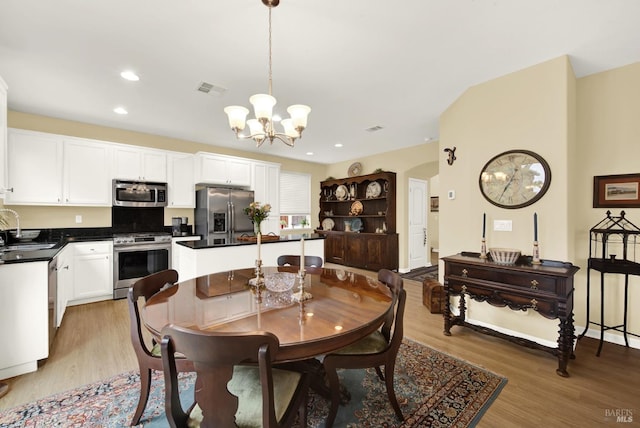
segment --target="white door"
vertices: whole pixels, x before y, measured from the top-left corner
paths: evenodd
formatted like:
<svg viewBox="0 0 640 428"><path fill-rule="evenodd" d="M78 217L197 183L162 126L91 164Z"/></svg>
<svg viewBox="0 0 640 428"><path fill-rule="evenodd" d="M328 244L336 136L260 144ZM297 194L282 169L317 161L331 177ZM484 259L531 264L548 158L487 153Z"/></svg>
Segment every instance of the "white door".
<svg viewBox="0 0 640 428"><path fill-rule="evenodd" d="M428 251L426 230L427 232L427 182L409 177L409 206L408 210L409 216L408 220L409 230L409 269L414 269L420 267L426 266L428 258L427 255Z"/></svg>

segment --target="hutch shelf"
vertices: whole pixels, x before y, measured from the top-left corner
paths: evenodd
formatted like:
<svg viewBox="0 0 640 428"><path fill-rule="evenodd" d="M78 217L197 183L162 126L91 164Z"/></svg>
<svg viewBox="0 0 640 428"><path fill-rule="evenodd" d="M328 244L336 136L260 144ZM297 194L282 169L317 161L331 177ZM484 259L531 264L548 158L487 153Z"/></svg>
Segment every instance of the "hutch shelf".
<svg viewBox="0 0 640 428"><path fill-rule="evenodd" d="M590 244L587 277L587 306L586 311L587 317L584 330L577 339L579 340L586 334L590 325L592 324L600 327L600 341L596 355L599 356L603 346L604 332L608 330L614 330L623 333L625 346L629 348L628 335L640 337L640 335L628 332L627 328L629 295L628 291L630 275L640 276L640 229L624 217L626 213L622 210L620 216L612 216L610 211L606 211L606 217L590 229ZM605 281L605 274L623 275L624 281L624 311L622 324L613 326L605 326L605 287L611 287L611 281ZM599 322L590 321L591 285L591 271L600 272L600 318Z"/></svg>
<svg viewBox="0 0 640 428"><path fill-rule="evenodd" d="M398 236L396 232L396 174L392 172L381 172L372 174L338 179L331 179L321 182L319 219L320 227L316 232L325 235L325 261L374 271L384 268L392 270L398 269Z"/></svg>

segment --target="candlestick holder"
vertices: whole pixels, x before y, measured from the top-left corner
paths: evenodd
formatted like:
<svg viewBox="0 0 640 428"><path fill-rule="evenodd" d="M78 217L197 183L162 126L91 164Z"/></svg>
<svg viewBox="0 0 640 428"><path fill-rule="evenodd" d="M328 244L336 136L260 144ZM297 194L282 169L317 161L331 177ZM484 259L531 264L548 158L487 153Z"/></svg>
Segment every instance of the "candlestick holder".
<svg viewBox="0 0 640 428"><path fill-rule="evenodd" d="M532 264L537 265L541 264L541 262L539 254L539 250L538 241L534 241L533 244L533 249Z"/></svg>
<svg viewBox="0 0 640 428"><path fill-rule="evenodd" d="M481 247L480 258L482 259L486 259L487 257L486 239L483 236L481 243Z"/></svg>
<svg viewBox="0 0 640 428"><path fill-rule="evenodd" d="M264 277L263 277L261 268L262 264L262 259L256 259L255 264L255 277L250 283L250 285L253 285L256 296L256 299L260 304L261 300L261 292L265 285L264 281Z"/></svg>
<svg viewBox="0 0 640 428"><path fill-rule="evenodd" d="M304 289L306 272L302 266L298 273L298 277L299 289L294 293L293 293L292 297L294 301L300 302L311 299L313 297L308 291L307 293Z"/></svg>

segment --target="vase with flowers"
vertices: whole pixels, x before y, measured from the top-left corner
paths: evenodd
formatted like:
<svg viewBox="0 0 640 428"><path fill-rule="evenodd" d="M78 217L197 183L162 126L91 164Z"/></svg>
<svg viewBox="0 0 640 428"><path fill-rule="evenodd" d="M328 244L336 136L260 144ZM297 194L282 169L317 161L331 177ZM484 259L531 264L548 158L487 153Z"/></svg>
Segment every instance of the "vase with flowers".
<svg viewBox="0 0 640 428"><path fill-rule="evenodd" d="M249 218L252 222L254 226L254 233L257 235L261 233L261 229L260 225L262 221L266 219L269 215L271 209L271 205L267 203L263 205L258 201L250 203L248 207L244 208L244 212Z"/></svg>

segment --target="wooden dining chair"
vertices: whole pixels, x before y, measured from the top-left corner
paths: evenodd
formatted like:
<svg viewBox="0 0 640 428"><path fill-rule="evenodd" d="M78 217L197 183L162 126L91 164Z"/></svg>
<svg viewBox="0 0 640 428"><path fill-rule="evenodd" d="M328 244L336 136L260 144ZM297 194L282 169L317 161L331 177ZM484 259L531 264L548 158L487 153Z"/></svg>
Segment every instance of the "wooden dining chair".
<svg viewBox="0 0 640 428"><path fill-rule="evenodd" d="M290 427L299 418L300 426L306 427L309 374L273 368L272 364L279 351L279 339L271 333L260 331L248 333L220 333L193 330L179 326L169 325L162 329L162 354L166 387L165 394L165 412L171 428L195 427ZM193 362L197 373L195 401L184 412L179 395L175 353L180 353Z"/></svg>
<svg viewBox="0 0 640 428"><path fill-rule="evenodd" d="M139 364L141 387L139 401L130 425L138 425L147 403L150 391L152 370L162 371L163 367L160 352L160 344L145 338L143 334L144 327L141 322L139 301L142 296L146 301L168 284L175 284L178 280L178 273L174 270L164 270L145 277L135 282L128 290L128 303L130 318L130 332L132 344ZM182 358L176 365L179 371L193 371L193 364Z"/></svg>
<svg viewBox="0 0 640 428"><path fill-rule="evenodd" d="M385 381L388 398L399 420L404 420L403 416L394 391L394 371L397 354L403 339L403 320L406 298L406 292L403 287L403 281L399 274L383 268L378 274L378 280L386 284L393 293L394 309L390 310L381 329L362 339L357 342L325 356L323 362L330 388L331 403L330 410L325 423L325 427L331 427L336 417L340 400L340 384L337 369L360 369L374 367L380 379ZM380 368L383 364L385 369L383 374Z"/></svg>
<svg viewBox="0 0 640 428"><path fill-rule="evenodd" d="M293 266L299 266L300 262L300 256L296 255L282 255L278 257L277 262L278 266L284 266L288 265ZM305 267L318 267L318 268L323 266L323 261L322 257L318 256L305 256L304 261Z"/></svg>

